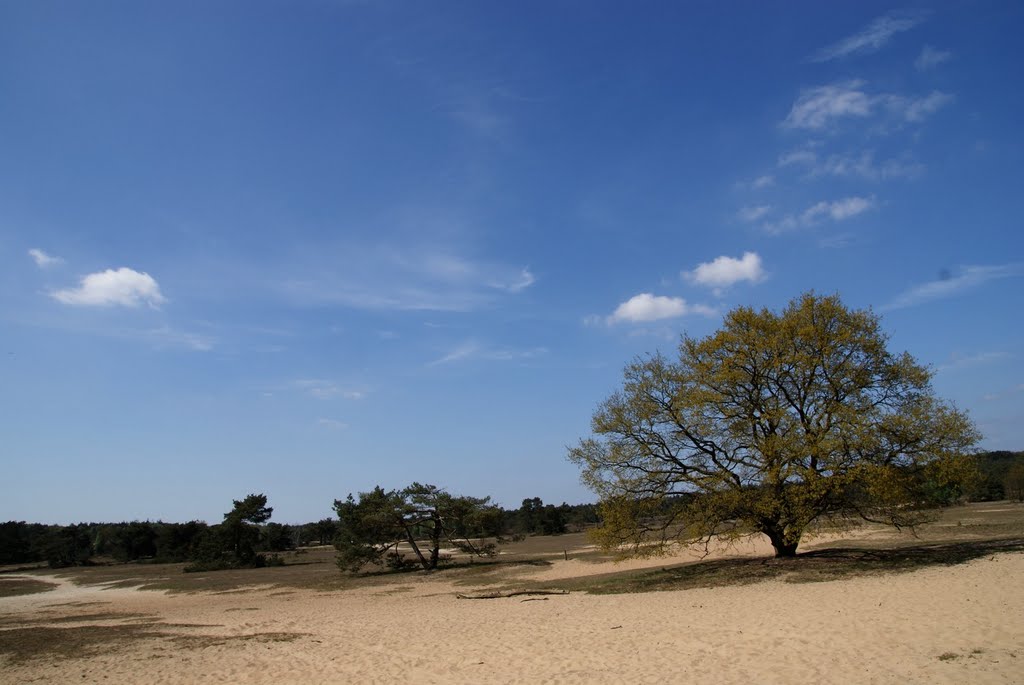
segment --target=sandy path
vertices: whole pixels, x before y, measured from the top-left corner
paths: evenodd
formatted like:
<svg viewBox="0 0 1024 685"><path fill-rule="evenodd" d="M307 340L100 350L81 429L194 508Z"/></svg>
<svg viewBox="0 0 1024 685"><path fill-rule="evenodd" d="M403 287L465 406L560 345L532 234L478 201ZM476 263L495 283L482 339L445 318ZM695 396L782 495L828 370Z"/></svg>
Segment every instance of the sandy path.
<svg viewBox="0 0 1024 685"><path fill-rule="evenodd" d="M1006 554L950 568L930 568L912 573L798 585L774 582L737 587L611 596L575 594L525 602L520 598L472 601L454 599L456 588L445 582L419 578L408 583L327 594L264 589L230 594L176 595L128 590L70 589L0 603L0 612L31 617L42 607L68 601L110 601L101 610L155 614L165 623L205 625L164 629L194 638L137 640L89 658L0 665L0 682L202 683L364 683L404 681L423 683L661 683L665 682L772 683L1021 683L1024 673L1024 554Z"/></svg>

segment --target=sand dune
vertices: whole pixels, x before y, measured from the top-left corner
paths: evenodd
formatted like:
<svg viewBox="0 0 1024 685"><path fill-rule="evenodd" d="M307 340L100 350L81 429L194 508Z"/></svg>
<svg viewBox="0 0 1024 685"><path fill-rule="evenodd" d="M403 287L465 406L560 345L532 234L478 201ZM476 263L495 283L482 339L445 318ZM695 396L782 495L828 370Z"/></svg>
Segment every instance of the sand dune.
<svg viewBox="0 0 1024 685"><path fill-rule="evenodd" d="M70 658L45 656L17 663L3 657L0 680L15 683L367 683L400 681L426 683L662 683L667 682L772 683L1021 683L1024 679L1024 554L1004 554L953 567L933 567L909 573L806 584L767 582L752 585L641 594L596 596L580 593L523 601L523 597L473 601L455 599L468 589L439 578L416 576L405 582L330 593L262 587L221 594L182 594L63 585L54 592L1 599L3 641L14 626L51 625L63 615L102 612L100 618L58 624L63 628L121 625L128 631L123 641L99 645L94 655ZM549 567L517 571L520 579L537 581L579 573L581 562L560 561Z"/></svg>

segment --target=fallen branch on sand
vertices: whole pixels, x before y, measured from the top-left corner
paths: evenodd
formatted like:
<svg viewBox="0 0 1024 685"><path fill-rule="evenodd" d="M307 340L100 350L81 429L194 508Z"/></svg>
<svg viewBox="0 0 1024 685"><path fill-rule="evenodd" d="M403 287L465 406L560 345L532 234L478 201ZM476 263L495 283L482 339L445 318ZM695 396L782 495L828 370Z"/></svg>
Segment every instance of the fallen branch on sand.
<svg viewBox="0 0 1024 685"><path fill-rule="evenodd" d="M527 595L567 595L570 593L565 590L535 590L533 591L518 591L506 593L491 593L479 595L468 595L459 593L455 596L459 599L487 599L506 598Z"/></svg>

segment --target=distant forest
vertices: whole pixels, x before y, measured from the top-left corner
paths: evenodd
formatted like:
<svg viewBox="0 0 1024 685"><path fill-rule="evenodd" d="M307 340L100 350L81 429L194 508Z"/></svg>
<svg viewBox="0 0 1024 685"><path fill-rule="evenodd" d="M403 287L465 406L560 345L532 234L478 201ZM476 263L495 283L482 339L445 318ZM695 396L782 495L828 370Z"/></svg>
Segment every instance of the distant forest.
<svg viewBox="0 0 1024 685"><path fill-rule="evenodd" d="M230 532L231 516L229 512L224 523L211 525L197 521L182 523L139 521L112 523L82 523L65 526L10 521L0 524L0 565L46 562L52 568L112 562L140 562L163 563L203 560L211 551L216 552L223 546L226 532ZM596 504L544 504L540 498L525 499L517 510L501 509L503 533L508 536L553 535L579 531L600 522ZM267 522L235 528L234 548L238 552L237 530L252 532L252 538L244 543L258 559L300 547L331 544L338 529L338 521L332 517L300 525L292 525ZM979 478L960 498L970 501L1024 500L1024 452L992 451L976 455Z"/></svg>
<svg viewBox="0 0 1024 685"><path fill-rule="evenodd" d="M219 551L228 521L213 525L198 521L179 523L140 521L113 523L82 523L65 526L9 521L0 524L0 565L46 562L52 568L115 562L139 562L164 563L205 561ZM559 505L544 504L540 498L525 499L518 510L501 509L503 531L508 536L553 535L579 531L598 522L597 506L593 504ZM297 526L270 522L246 527L259 533L251 542L249 549L261 558L300 547L331 544L338 529L338 520L327 518Z"/></svg>

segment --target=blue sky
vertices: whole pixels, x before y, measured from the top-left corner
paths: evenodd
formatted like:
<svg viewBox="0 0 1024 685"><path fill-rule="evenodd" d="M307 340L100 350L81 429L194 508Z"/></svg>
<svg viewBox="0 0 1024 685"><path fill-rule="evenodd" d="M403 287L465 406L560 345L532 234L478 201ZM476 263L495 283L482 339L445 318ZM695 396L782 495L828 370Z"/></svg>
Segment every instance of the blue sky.
<svg viewBox="0 0 1024 685"><path fill-rule="evenodd" d="M897 349L934 367L936 391L972 414L991 449L1024 449L1024 239L1024 135L1024 7L1017 3L730 3L469 2L0 2L0 431L0 520L218 519L234 498L265 491L283 523L320 519L346 493L421 480L516 507L527 496L551 502L591 500L565 450L588 433L592 410L620 384L622 366L636 355L673 350L680 334L707 335L737 304L780 308L804 291L839 292L850 307L874 307Z"/></svg>

